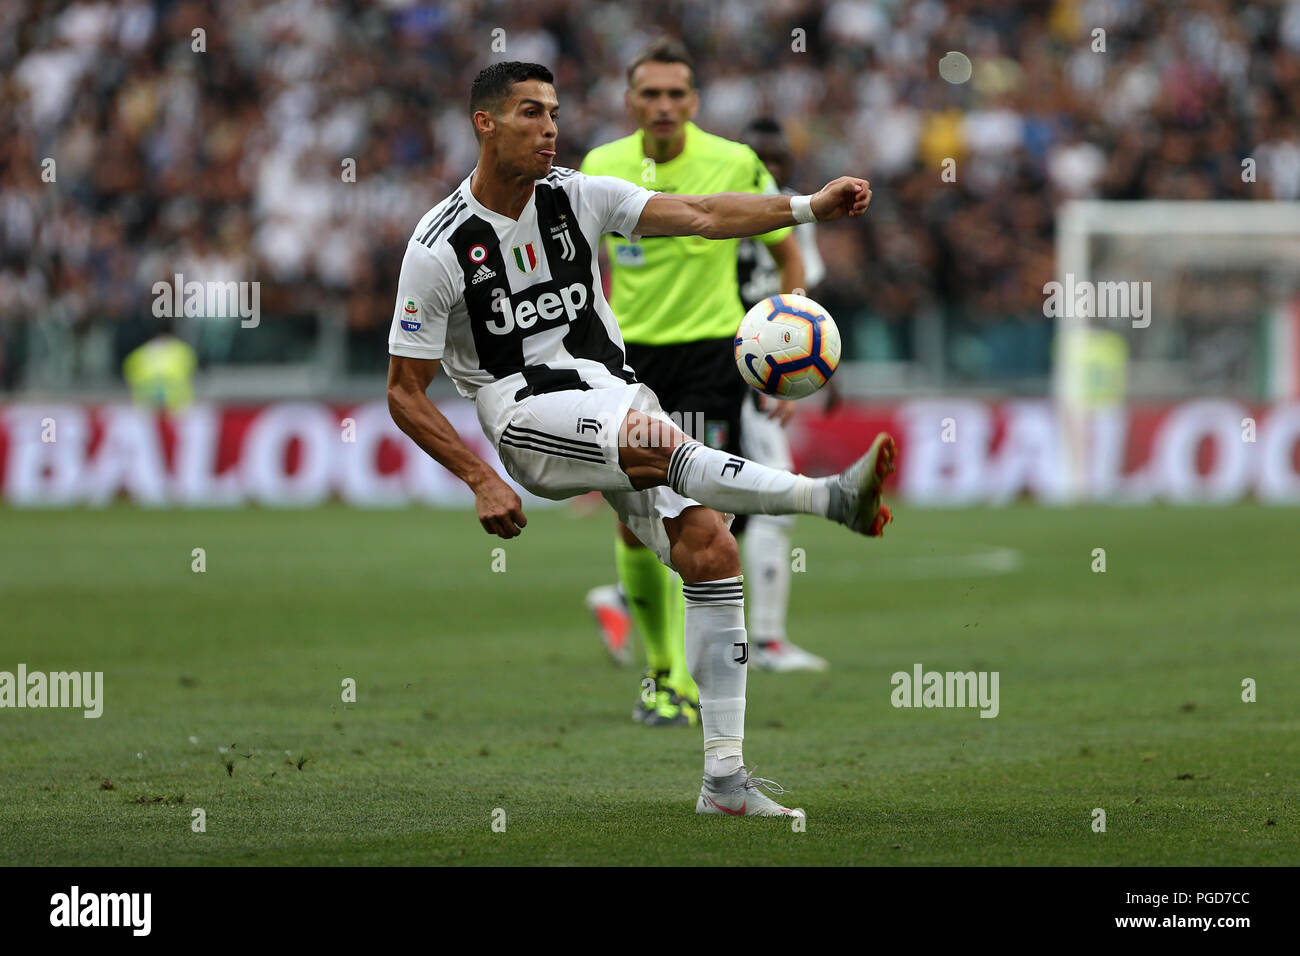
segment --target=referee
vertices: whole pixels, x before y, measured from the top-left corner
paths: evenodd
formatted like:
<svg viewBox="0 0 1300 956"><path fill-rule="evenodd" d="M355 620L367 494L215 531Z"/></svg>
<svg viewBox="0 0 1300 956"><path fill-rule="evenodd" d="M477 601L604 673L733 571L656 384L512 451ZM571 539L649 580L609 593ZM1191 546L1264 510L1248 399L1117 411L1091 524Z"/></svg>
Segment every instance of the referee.
<svg viewBox="0 0 1300 956"><path fill-rule="evenodd" d="M612 286L610 302L626 343L628 365L654 391L665 411L680 417L681 430L710 446L740 454L741 410L749 389L734 368L734 334L744 313L737 283L737 240L670 237L646 238L635 244L611 234L606 240ZM707 133L691 122L700 106L693 65L683 44L667 38L654 41L629 65L625 103L640 128L635 133L591 150L581 166L582 173L618 177L656 191L689 195L722 192L776 193L778 189L766 167L750 147ZM595 588L586 600L604 631L607 646L617 657L623 649L612 637L626 639L628 610L642 635L653 692L639 695L633 718L648 726L692 726L698 722L698 692L685 664L683 645L683 599L679 580L620 523L615 548L622 595L612 587ZM790 227L760 237L781 273L781 291L803 290L804 272L799 246ZM743 529L741 516L732 531Z"/></svg>

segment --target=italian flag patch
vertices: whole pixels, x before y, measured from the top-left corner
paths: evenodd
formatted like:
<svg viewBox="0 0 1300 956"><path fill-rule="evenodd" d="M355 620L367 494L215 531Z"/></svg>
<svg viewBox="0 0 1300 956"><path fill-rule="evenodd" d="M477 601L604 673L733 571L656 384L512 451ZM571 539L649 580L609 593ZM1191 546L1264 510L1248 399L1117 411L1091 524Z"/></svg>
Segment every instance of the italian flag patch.
<svg viewBox="0 0 1300 956"><path fill-rule="evenodd" d="M512 250L515 263L518 269L524 274L528 274L536 269L538 261L533 242L514 246Z"/></svg>

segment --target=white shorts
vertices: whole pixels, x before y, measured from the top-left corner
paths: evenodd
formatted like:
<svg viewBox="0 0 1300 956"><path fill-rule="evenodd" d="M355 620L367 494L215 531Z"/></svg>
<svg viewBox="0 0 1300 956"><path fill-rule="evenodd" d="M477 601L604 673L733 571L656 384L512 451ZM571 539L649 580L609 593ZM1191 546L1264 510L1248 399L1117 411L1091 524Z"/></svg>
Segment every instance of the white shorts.
<svg viewBox="0 0 1300 956"><path fill-rule="evenodd" d="M628 411L634 409L672 424L651 390L639 383L584 390L566 390L529 397L512 410L501 433L494 441L505 469L512 478L531 493L549 499L564 499L599 490L627 527L671 569L670 544L662 521L700 503L663 486L637 491L619 464L618 433Z"/></svg>

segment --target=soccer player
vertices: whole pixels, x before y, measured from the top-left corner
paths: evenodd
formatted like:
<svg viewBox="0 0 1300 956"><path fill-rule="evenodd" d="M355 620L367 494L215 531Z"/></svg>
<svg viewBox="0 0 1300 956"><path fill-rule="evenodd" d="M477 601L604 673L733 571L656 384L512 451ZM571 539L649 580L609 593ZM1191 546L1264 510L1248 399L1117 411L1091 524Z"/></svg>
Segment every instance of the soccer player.
<svg viewBox="0 0 1300 956"><path fill-rule="evenodd" d="M706 444L738 454L742 452L742 410L750 390L734 368L734 334L743 315L736 278L737 242L666 237L631 243L611 235L608 243L612 288L611 303L628 347L628 362L683 428ZM777 193L776 184L750 148L705 132L691 121L700 107L692 63L683 45L668 38L653 41L628 67L625 103L638 132L591 150L581 166L585 174L614 176L668 193L698 194L722 190ZM616 533L615 562L621 587L597 587L586 599L612 655L621 660L619 636L627 634L629 611L642 638L655 694L639 697L632 716L646 726L694 725L698 718L697 692L684 661L681 583L622 523ZM799 246L788 228L759 237L780 268L784 291L804 287ZM761 654L755 646L753 662L764 667L771 659L769 643ZM734 534L744 529L743 515L731 526ZM787 562L788 548L775 559Z"/></svg>
<svg viewBox="0 0 1300 956"><path fill-rule="evenodd" d="M790 642L786 635L786 620L791 582L790 534L794 521L793 516L755 515L749 520L743 540L744 567L755 585L748 594L748 618L752 664L771 671L827 670L828 661ZM741 454L762 464L788 470L794 467L786 427L794 403L773 401L750 388L741 413ZM742 308L746 311L762 299L790 289L783 287L784 273L762 243L750 238L738 241L737 276ZM741 140L755 152L783 194L796 195L788 185L793 169L793 156L789 143L776 119L761 116L748 123ZM817 246L815 224L805 223L793 227L803 265L805 289L809 295L825 277L825 267ZM833 379L823 388L828 410L836 399Z"/></svg>
<svg viewBox="0 0 1300 956"><path fill-rule="evenodd" d="M782 789L748 773L742 754L748 650L738 550L724 514L818 514L864 535L879 535L890 516L881 499L881 483L894 466L895 443L883 432L860 459L839 475L816 479L766 467L688 438L664 413L655 396L629 368L618 325L604 296L595 251L601 235L733 237L759 235L803 221L863 215L872 196L867 181L841 176L810 196L737 194L675 195L554 166L559 108L551 72L541 65L509 61L483 69L472 84L469 107L479 147L476 167L452 194L421 217L404 254L389 341L388 405L395 422L418 446L472 488L483 530L506 539L518 536L527 524L519 496L492 468L470 450L425 393L440 368L445 368L461 394L473 399L479 421L509 475L530 493L557 501L598 489L633 533L684 580L686 660L700 692L705 761L697 813L776 817L798 814L761 791Z"/></svg>

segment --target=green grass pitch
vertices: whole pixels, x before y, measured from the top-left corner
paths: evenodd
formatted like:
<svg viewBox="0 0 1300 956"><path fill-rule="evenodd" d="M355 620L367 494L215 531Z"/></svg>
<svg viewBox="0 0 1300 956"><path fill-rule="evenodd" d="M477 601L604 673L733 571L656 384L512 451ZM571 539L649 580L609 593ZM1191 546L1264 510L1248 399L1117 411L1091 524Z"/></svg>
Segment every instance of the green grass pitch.
<svg viewBox="0 0 1300 956"><path fill-rule="evenodd" d="M794 575L791 636L833 662L828 675L750 673L746 762L791 789L787 803L808 811L806 833L782 821L695 816L701 761L700 731L640 728L629 719L639 675L607 664L581 601L588 587L612 580L611 516L533 509L526 534L510 543L485 536L470 512L313 510L297 511L0 511L0 669L104 671L105 713L97 721L70 710L0 710L0 864L1293 864L1299 861L1300 670L1295 511L1246 505L1218 508L916 510L902 506L884 541L869 541L811 519L800 519L792 545L803 549L807 572ZM890 675L919 663L929 669L999 672L1000 714L983 720L976 710L893 708ZM1242 679L1257 680L1257 702L1242 702ZM1106 573L1093 573L1093 548L1106 549ZM356 680L356 703L341 700L343 679ZM202 547L207 571L193 573L191 550ZM206 833L192 832L193 809L205 810ZM1106 832L1093 832L1093 808L1106 811ZM505 548L505 573L492 571L496 546ZM506 811L504 832L492 828L496 808Z"/></svg>

